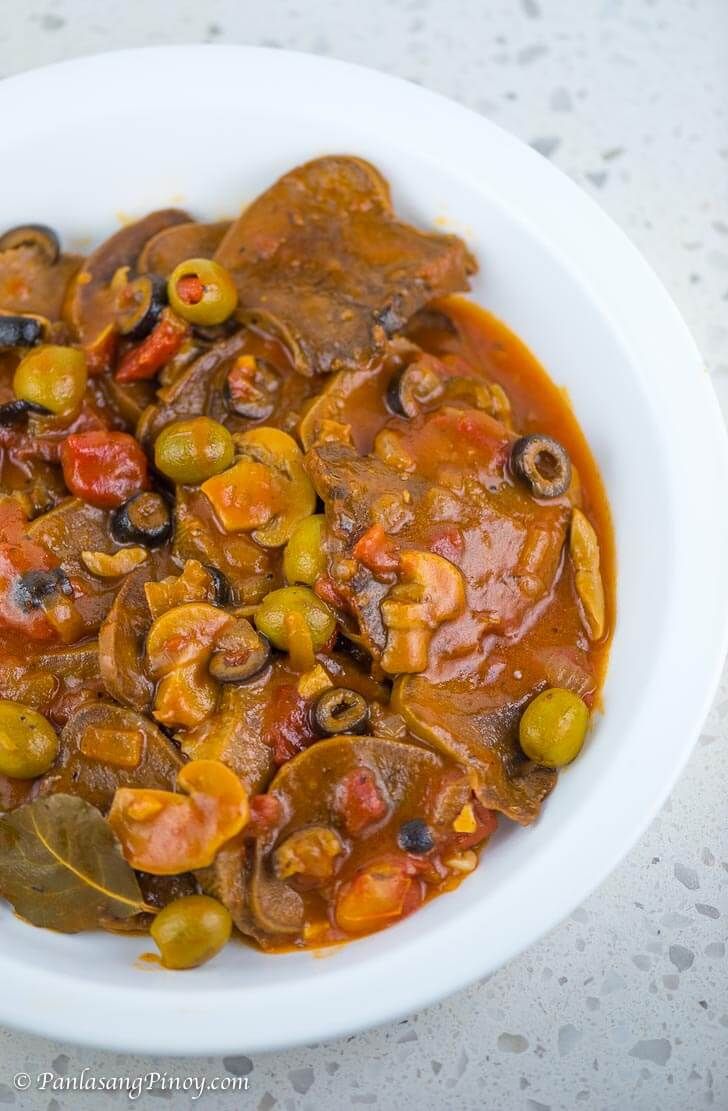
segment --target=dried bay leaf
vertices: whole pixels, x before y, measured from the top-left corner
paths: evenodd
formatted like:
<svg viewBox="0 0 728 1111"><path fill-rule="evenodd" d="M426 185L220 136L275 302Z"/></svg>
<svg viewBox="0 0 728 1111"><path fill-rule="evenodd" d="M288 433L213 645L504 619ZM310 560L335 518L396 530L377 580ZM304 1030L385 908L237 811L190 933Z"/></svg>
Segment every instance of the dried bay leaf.
<svg viewBox="0 0 728 1111"><path fill-rule="evenodd" d="M124 859L113 831L97 809L80 797L58 794L45 798L40 798L0 817L0 894L12 904L17 914L34 925L70 933L98 926L101 915L124 919L147 909L135 873Z"/></svg>

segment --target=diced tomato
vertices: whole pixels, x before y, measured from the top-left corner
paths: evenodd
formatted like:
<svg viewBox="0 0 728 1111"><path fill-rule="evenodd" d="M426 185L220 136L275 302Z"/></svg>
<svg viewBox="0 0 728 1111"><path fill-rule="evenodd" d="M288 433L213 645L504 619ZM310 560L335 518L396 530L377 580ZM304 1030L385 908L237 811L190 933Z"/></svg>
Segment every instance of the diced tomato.
<svg viewBox="0 0 728 1111"><path fill-rule="evenodd" d="M136 439L127 433L102 430L69 435L62 446L60 455L64 479L68 488L74 495L99 508L112 508L120 505L140 490L147 488L149 482L147 458Z"/></svg>
<svg viewBox="0 0 728 1111"><path fill-rule="evenodd" d="M356 835L386 814L388 807L374 774L368 767L354 768L345 775L337 785L335 792L335 808L343 819L346 830L350 835Z"/></svg>
<svg viewBox="0 0 728 1111"><path fill-rule="evenodd" d="M337 894L334 912L336 924L345 932L351 934L367 933L386 926L412 912L420 906L424 897L424 882L413 874L414 870L406 859L400 859L393 856L373 862L359 872L353 880L342 885Z"/></svg>
<svg viewBox="0 0 728 1111"><path fill-rule="evenodd" d="M321 575L316 580L313 587L315 593L324 601L334 609L345 610L349 608L346 597L339 587L329 576Z"/></svg>
<svg viewBox="0 0 728 1111"><path fill-rule="evenodd" d="M3 541L0 545L0 629L16 631L35 641L48 641L56 638L56 632L40 608L26 609L19 605L15 592L19 576L28 571L39 570L49 570L59 565L58 561L44 548L25 537L26 520L21 508L14 499L8 498L0 501L0 535Z"/></svg>
<svg viewBox="0 0 728 1111"><path fill-rule="evenodd" d="M269 705L263 730L266 740L272 745L274 760L280 766L311 744L316 739L311 720L308 703L293 684L278 687L274 701Z"/></svg>
<svg viewBox="0 0 728 1111"><path fill-rule="evenodd" d="M400 563L399 551L396 544L385 532L381 525L375 524L368 529L360 538L353 549L353 557L375 574L383 574L394 573L399 569Z"/></svg>
<svg viewBox="0 0 728 1111"><path fill-rule="evenodd" d="M266 794L253 795L249 800L250 818L245 833L255 837L264 835L274 829L282 819L282 806L276 795Z"/></svg>
<svg viewBox="0 0 728 1111"><path fill-rule="evenodd" d="M173 313L165 311L153 330L141 343L127 351L121 360L115 375L117 381L123 383L153 378L162 368L179 350L189 330L188 325Z"/></svg>
<svg viewBox="0 0 728 1111"><path fill-rule="evenodd" d="M431 530L429 547L431 551L457 564L459 558L462 554L464 546L464 539L461 529L455 525L444 525Z"/></svg>

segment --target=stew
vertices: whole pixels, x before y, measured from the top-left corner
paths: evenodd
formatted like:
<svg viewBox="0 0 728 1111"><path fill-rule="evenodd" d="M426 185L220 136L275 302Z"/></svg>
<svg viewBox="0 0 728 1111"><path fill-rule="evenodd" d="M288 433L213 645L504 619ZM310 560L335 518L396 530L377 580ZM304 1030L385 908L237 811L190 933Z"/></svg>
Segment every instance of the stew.
<svg viewBox="0 0 728 1111"><path fill-rule="evenodd" d="M29 922L68 932L93 927L151 932L167 967L189 968L217 954L234 931L266 950L326 946L395 923L470 874L499 823L534 823L560 769L579 755L598 701L614 622L614 564L608 507L596 465L565 397L506 325L461 297L477 264L459 237L417 230L396 218L382 174L357 157L324 157L288 172L231 223L202 224L178 209L155 212L120 230L84 258L65 253L52 229L31 224L0 236L0 892Z"/></svg>

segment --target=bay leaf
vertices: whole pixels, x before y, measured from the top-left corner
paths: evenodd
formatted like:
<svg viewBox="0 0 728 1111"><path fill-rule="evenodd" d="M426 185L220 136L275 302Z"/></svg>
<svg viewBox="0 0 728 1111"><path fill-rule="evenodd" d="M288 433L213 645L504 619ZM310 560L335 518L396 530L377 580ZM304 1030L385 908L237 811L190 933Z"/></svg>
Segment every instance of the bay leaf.
<svg viewBox="0 0 728 1111"><path fill-rule="evenodd" d="M80 797L59 794L39 799L0 816L0 894L12 904L17 914L36 926L72 933L97 926L102 915L123 919L145 910L144 900L134 871L124 859L113 831L97 809Z"/></svg>

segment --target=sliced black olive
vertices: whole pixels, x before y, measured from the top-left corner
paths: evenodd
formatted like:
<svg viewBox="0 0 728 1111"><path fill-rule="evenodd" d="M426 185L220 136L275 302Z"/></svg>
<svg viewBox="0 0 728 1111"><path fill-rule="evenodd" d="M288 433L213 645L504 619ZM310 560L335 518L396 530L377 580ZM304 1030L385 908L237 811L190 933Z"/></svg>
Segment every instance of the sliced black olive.
<svg viewBox="0 0 728 1111"><path fill-rule="evenodd" d="M0 426L6 426L16 424L26 420L31 413L35 413L39 415L47 415L51 412L44 407L34 403L21 399L14 399L0 405Z"/></svg>
<svg viewBox="0 0 728 1111"><path fill-rule="evenodd" d="M232 592L230 584L225 575L217 568L209 564L204 564L205 568L211 576L214 590L214 604L221 606L228 604L232 598Z"/></svg>
<svg viewBox="0 0 728 1111"><path fill-rule="evenodd" d="M249 356L241 356L227 374L224 391L227 404L231 411L244 418L251 420L267 419L273 413L281 383L280 377L273 367L265 360Z"/></svg>
<svg viewBox="0 0 728 1111"><path fill-rule="evenodd" d="M435 844L433 835L427 824L421 819L412 819L402 824L398 836L398 842L403 851L414 854L424 854L432 850Z"/></svg>
<svg viewBox="0 0 728 1111"><path fill-rule="evenodd" d="M396 373L389 382L386 392L386 404L393 414L410 418L415 417L423 407L435 400L443 392L443 380L434 369L423 362L415 361Z"/></svg>
<svg viewBox="0 0 728 1111"><path fill-rule="evenodd" d="M41 322L37 317L17 315L0 315L0 348L29 347L38 343L42 336L43 330Z"/></svg>
<svg viewBox="0 0 728 1111"><path fill-rule="evenodd" d="M41 607L45 601L55 595L73 596L73 589L67 576L61 568L50 570L37 570L27 572L20 576L15 585L14 593L16 602L21 609L28 611Z"/></svg>
<svg viewBox="0 0 728 1111"><path fill-rule="evenodd" d="M347 688L334 688L326 691L319 697L314 710L314 720L322 734L335 735L343 733L361 733L365 731L369 715L368 704L362 695L355 691Z"/></svg>
<svg viewBox="0 0 728 1111"><path fill-rule="evenodd" d="M170 509L166 500L160 494L153 492L143 492L134 496L114 511L111 518L110 528L114 540L122 544L129 543L151 548L162 546L172 535L172 521Z"/></svg>
<svg viewBox="0 0 728 1111"><path fill-rule="evenodd" d="M270 655L270 646L266 638L262 637L246 618L238 618L230 628L220 636L216 643L214 652L210 660L209 669L213 677L222 682L239 682L250 678L257 674L266 664Z"/></svg>
<svg viewBox="0 0 728 1111"><path fill-rule="evenodd" d="M153 274L143 274L123 283L116 293L115 312L116 319L120 333L131 340L137 341L146 337L156 324L167 302L167 283L161 276Z"/></svg>
<svg viewBox="0 0 728 1111"><path fill-rule="evenodd" d="M56 262L60 254L60 244L58 236L50 227L40 224L27 224L14 227L5 232L0 238L0 251L12 249L21 246L32 246L41 251L49 265Z"/></svg>
<svg viewBox="0 0 728 1111"><path fill-rule="evenodd" d="M566 449L556 440L548 436L535 434L522 437L514 442L511 449L511 466L513 473L527 482L535 496L547 499L563 495L569 487L571 480L571 462Z"/></svg>

